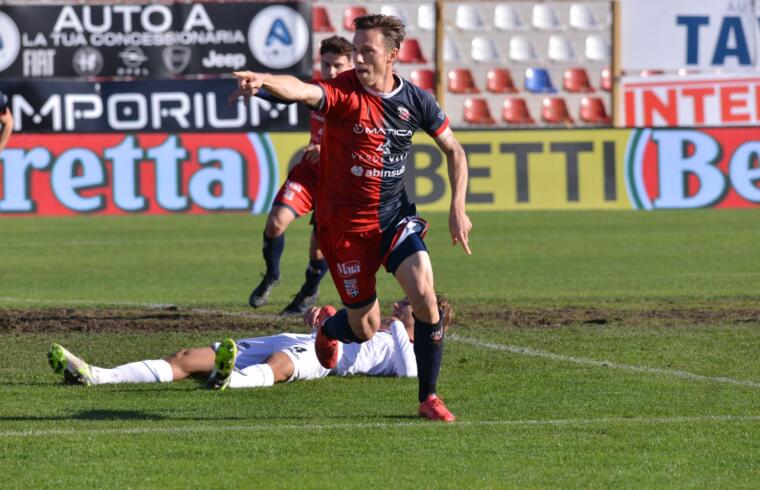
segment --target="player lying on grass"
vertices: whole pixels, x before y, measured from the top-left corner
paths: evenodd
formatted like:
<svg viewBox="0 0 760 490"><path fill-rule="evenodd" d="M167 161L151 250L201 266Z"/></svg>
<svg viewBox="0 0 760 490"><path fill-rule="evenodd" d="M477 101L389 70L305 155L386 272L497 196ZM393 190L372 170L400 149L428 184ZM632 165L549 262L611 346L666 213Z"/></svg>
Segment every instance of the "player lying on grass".
<svg viewBox="0 0 760 490"><path fill-rule="evenodd" d="M275 383L322 378L329 375L344 376L353 375L417 377L417 369L412 343L414 339L414 321L410 304L406 298L393 304L392 316L384 320L384 328L369 341L361 344L348 344L343 346L339 361L334 369L326 369L321 366L315 354L315 334L297 334L289 333L238 340L226 339L209 347L181 349L165 359L137 361L108 369L90 365L58 344L53 344L48 354L49 364L56 373L63 375L65 382L85 385L170 382L183 379L193 375L208 375L207 387L217 389L271 386ZM453 312L445 297L438 296L439 304L444 313L446 329L453 319ZM308 325L313 327L319 310L313 307L303 316Z"/></svg>

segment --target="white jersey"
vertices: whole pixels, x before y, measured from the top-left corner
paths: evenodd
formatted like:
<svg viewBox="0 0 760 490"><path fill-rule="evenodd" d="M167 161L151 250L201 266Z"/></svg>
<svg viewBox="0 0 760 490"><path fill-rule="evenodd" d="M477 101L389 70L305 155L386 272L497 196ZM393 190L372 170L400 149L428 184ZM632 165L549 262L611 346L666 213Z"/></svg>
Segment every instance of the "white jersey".
<svg viewBox="0 0 760 490"><path fill-rule="evenodd" d="M315 334L296 334L286 333L270 336L249 338L236 341L239 351L235 364L236 368L242 370L252 365L265 363L267 358L277 352L283 352L294 362L294 375L287 381L316 379L332 375L346 376L355 374L375 376L417 377L417 367L412 345L402 321L393 320L388 331L379 331L370 340L360 344L339 344L340 351L338 365L330 371L321 366L316 356L315 347ZM214 350L219 346L215 343Z"/></svg>
<svg viewBox="0 0 760 490"><path fill-rule="evenodd" d="M344 344L342 354L335 368L330 372L334 375L345 376L359 374L374 376L384 376L417 377L416 361L413 348L404 325L401 321L395 320L390 324L389 331L378 331L370 340L363 343Z"/></svg>

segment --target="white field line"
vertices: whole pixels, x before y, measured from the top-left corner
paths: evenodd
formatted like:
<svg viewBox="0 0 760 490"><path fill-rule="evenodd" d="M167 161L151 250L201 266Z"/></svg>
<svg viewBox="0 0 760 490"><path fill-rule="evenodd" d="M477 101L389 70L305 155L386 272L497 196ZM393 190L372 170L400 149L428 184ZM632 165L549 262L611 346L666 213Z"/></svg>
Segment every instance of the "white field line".
<svg viewBox="0 0 760 490"><path fill-rule="evenodd" d="M562 362L567 362L585 366L598 367L623 370L641 373L676 377L694 381L698 381L729 384L760 389L760 382L723 377L714 377L701 375L680 370L675 370L617 363L612 361L601 360L558 354L526 347L493 343L452 334L448 336L449 339L485 349L502 351L525 356L542 358Z"/></svg>
<svg viewBox="0 0 760 490"><path fill-rule="evenodd" d="M441 427L481 427L485 426L500 427L531 427L610 425L665 425L699 423L760 423L760 416L714 415L695 416L655 417L636 417L630 418L618 417L596 418L499 420L487 421L460 421L453 424L438 424L427 421L387 423L305 424L301 425L289 424L236 425L232 426L217 425L213 426L202 425L198 426L110 428L94 429L53 429L10 431L0 431L0 437L5 438L18 437L22 438L51 436L126 435L157 434L184 434L230 432L260 432L290 430L307 431L339 430L346 429L399 429Z"/></svg>

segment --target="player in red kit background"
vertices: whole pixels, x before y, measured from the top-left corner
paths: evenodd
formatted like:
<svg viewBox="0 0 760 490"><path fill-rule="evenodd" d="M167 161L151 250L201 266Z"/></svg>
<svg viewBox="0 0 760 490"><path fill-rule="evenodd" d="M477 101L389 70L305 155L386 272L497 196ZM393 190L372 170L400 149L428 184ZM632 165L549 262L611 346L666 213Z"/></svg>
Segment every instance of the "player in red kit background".
<svg viewBox="0 0 760 490"><path fill-rule="evenodd" d="M372 337L380 326L380 309L375 290L375 275L381 264L394 275L411 303L415 320L415 353L418 365L420 417L450 422L456 420L436 393L436 387L443 351L443 317L436 305L432 266L423 239L428 225L418 217L403 188L411 139L416 130L423 129L434 139L446 156L452 192L449 226L453 244L460 243L469 256L468 236L472 226L465 210L465 195L467 184L467 162L465 152L452 133L448 119L431 95L392 72L405 33L403 24L396 16L366 15L355 20L356 31L353 41L355 70L350 70L329 81L307 84L293 77L247 72L236 72L240 92L251 96L263 88L285 100L301 102L323 113L326 119L322 145L317 203L318 238L336 287L346 308L337 312L331 307L323 307L319 314L316 352L323 366L333 366L337 359L337 342L362 342Z"/></svg>
<svg viewBox="0 0 760 490"><path fill-rule="evenodd" d="M324 116L313 110L310 122L311 138L302 158L291 170L275 198L265 226L262 251L266 266L266 270L260 283L251 293L249 299L250 306L257 308L266 304L273 289L279 282L280 274L280 261L285 243L285 231L294 220L313 211L318 177L318 165L324 120ZM328 267L326 262L317 244L316 231L312 230L309 253L309 264L305 273L305 282L289 304L283 309L282 314L302 314L315 303L318 297L318 286ZM348 40L336 35L323 40L320 46L320 72L322 80L330 80L345 71L353 68L352 55L352 45Z"/></svg>

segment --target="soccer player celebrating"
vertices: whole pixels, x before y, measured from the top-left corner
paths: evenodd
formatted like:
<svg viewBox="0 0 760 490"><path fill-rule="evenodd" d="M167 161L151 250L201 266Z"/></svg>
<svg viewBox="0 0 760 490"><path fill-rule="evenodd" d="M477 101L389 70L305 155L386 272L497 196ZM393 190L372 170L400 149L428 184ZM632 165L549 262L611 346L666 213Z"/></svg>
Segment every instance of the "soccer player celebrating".
<svg viewBox="0 0 760 490"><path fill-rule="evenodd" d="M266 304L273 288L278 284L280 276L280 261L285 242L285 231L295 219L312 211L318 178L318 163L323 129L324 117L317 112L311 112L311 139L300 161L291 170L275 198L267 220L263 236L263 247L262 251L266 266L266 272L258 286L254 289L249 298L250 306L257 308ZM318 286L327 269L327 263L318 247L315 230L312 229L309 253L309 264L305 273L305 282L289 304L283 309L282 314L302 314L315 303L318 297ZM351 42L337 35L323 40L320 46L320 58L321 76L323 80L330 80L345 71L353 68Z"/></svg>
<svg viewBox="0 0 760 490"><path fill-rule="evenodd" d="M58 344L53 344L48 354L49 364L57 374L63 375L65 382L86 385L169 382L184 379L192 375L210 375L206 385L211 389L266 387L276 383L323 378L329 375L342 376L356 375L414 377L418 374L411 343L414 339L414 322L409 302L404 299L394 303L391 317L384 319L382 330L367 343L346 345L341 351L340 359L335 368L328 370L321 366L314 353L315 335L286 333L270 336L249 338L236 341L228 339L211 347L182 349L164 359L146 360L129 363L109 369L90 365ZM453 320L453 312L446 298L442 296L437 299L445 317L444 324L447 329ZM313 307L303 316L308 325L313 327L319 311Z"/></svg>
<svg viewBox="0 0 760 490"><path fill-rule="evenodd" d="M240 92L249 96L263 89L285 100L301 102L325 115L316 210L319 242L337 289L346 308L337 312L331 307L321 308L315 350L321 364L328 368L335 366L339 355L338 343L360 343L370 339L381 326L380 308L375 289L375 275L381 264L394 275L409 299L414 313L415 329L414 349L418 368L420 417L450 422L456 419L435 392L443 352L443 316L436 305L432 267L423 239L428 225L419 217L404 190L404 176L413 133L421 128L431 135L447 157L449 179L452 189L449 224L453 244L459 243L469 255L468 236L472 226L465 210L465 195L467 184L467 162L465 153L449 127L449 121L432 96L396 74L392 70L405 34L403 23L394 16L373 14L355 18L356 32L353 39L354 68L329 81L309 84L290 76L248 72L235 72Z"/></svg>

